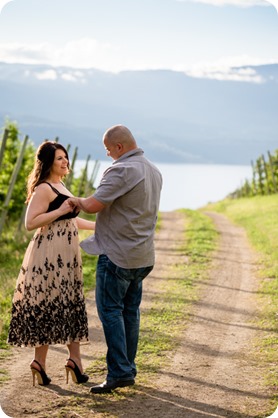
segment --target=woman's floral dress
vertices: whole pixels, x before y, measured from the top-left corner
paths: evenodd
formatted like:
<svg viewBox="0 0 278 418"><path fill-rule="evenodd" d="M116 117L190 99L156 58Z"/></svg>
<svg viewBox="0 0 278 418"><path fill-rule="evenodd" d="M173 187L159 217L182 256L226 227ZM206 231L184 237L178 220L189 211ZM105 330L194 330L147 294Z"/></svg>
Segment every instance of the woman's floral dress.
<svg viewBox="0 0 278 418"><path fill-rule="evenodd" d="M23 346L39 346L49 344L67 344L74 342L88 341L88 325L83 288L82 263L79 244L78 231L76 220L77 213L70 213L61 217L55 221L37 230L32 238L26 251L17 281L12 306L12 314L7 342L12 345ZM48 212L58 208L69 196L60 193L48 183L58 195L50 204Z"/></svg>

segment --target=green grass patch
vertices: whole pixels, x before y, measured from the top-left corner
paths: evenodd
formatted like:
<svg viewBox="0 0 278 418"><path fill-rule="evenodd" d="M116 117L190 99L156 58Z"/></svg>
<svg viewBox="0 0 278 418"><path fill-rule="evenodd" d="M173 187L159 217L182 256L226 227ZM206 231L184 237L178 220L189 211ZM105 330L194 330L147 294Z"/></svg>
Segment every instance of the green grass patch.
<svg viewBox="0 0 278 418"><path fill-rule="evenodd" d="M184 238L184 244L178 250L181 255L180 262L171 267L167 273L167 277L161 282L157 294L153 297L151 309L143 311L141 319L141 328L137 359L137 363L139 372L139 382L152 381L152 375L156 374L168 362L170 352L176 349L180 342L180 336L191 311L192 303L198 299L198 292L199 288L198 279L202 277L202 281L208 278L208 268L210 264L211 254L215 248L217 243L217 234L211 220L199 212L188 210L181 210L185 217L185 221L186 232Z"/></svg>
<svg viewBox="0 0 278 418"><path fill-rule="evenodd" d="M245 228L252 244L261 256L261 261L263 265L262 277L277 279L278 275L278 195L273 195L269 196L258 196L250 198L246 198L231 200L227 199L216 204L207 206L207 208L227 215L231 220ZM277 293L277 286L272 290Z"/></svg>
<svg viewBox="0 0 278 418"><path fill-rule="evenodd" d="M277 393L278 383L278 328L277 324L278 318L277 314L278 296L278 194L267 196L256 196L251 198L231 199L226 199L215 204L210 204L204 209L221 213L225 215L236 224L241 226L246 230L250 243L256 251L259 257L259 269L258 273L260 280L260 288L258 294L258 299L261 311L257 326L265 330L265 337L256 343L257 353L260 359L260 363L265 365L268 372L265 377L265 381L268 387L272 388L273 393ZM278 396L274 394L274 401L273 405L277 405Z"/></svg>
<svg viewBox="0 0 278 418"><path fill-rule="evenodd" d="M9 380L9 378L8 374L5 370L0 368L0 383L4 383L5 381Z"/></svg>

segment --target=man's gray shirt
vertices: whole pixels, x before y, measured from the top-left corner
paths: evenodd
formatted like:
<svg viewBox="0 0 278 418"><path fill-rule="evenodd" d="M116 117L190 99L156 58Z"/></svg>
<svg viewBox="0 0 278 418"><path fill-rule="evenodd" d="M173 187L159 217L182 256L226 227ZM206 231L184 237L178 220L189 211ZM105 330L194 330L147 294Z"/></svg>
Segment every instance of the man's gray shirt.
<svg viewBox="0 0 278 418"><path fill-rule="evenodd" d="M142 149L138 148L124 154L109 167L104 173L100 183L93 196L97 200L105 205L104 209L97 213L95 234L80 243L81 247L89 254L105 254L114 264L124 268L137 268L150 266L154 265L154 235L162 185L162 177L158 168L144 157Z"/></svg>

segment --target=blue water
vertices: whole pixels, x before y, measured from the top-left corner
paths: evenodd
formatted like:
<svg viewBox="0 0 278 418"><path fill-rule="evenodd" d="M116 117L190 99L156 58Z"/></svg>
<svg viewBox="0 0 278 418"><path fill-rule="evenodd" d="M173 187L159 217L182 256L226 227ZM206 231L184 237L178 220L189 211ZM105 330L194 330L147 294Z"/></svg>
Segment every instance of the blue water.
<svg viewBox="0 0 278 418"><path fill-rule="evenodd" d="M160 208L161 211L170 211L182 208L197 209L205 205L210 202L215 202L224 199L227 195L235 190L243 184L246 179L252 179L252 170L251 166L235 165L207 165L185 164L171 164L157 163L156 165L162 173L163 179L163 185ZM103 171L111 165L112 159L105 161L101 161L98 170L94 185L95 187L99 184ZM85 161L77 160L74 172L78 174L81 168L85 166ZM95 163L92 161L89 165L89 176L92 171Z"/></svg>

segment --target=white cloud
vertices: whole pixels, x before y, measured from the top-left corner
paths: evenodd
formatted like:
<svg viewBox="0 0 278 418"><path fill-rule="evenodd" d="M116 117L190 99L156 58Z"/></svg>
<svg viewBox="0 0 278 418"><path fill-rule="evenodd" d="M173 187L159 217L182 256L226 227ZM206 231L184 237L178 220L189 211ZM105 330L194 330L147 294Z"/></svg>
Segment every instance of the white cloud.
<svg viewBox="0 0 278 418"><path fill-rule="evenodd" d="M32 67L24 72L24 76L30 78L34 77L38 80L54 80L61 79L65 81L86 83L86 70L82 71L78 71L73 69L66 69L62 67L60 68L53 68L45 70L37 71L39 70L33 71Z"/></svg>
<svg viewBox="0 0 278 418"><path fill-rule="evenodd" d="M86 38L70 41L61 46L54 45L50 43L27 44L13 43L0 44L0 61L11 63L42 64L48 64L54 66L68 66L74 68L98 68L104 70L108 68L112 71L118 71L118 68L111 68L111 62L118 62L116 56L118 52L117 48L107 43L100 43L94 39Z"/></svg>
<svg viewBox="0 0 278 418"><path fill-rule="evenodd" d="M214 62L199 62L189 68L177 68L177 70L185 72L188 76L199 78L206 78L218 80L226 80L242 82L258 83L264 83L266 80L261 75L257 74L253 67L266 64L273 64L278 62L274 58L273 60L263 61L257 58L242 55L240 56L226 56Z"/></svg>
<svg viewBox="0 0 278 418"><path fill-rule="evenodd" d="M199 78L205 78L218 80L223 81L251 82L252 83L260 84L265 81L262 76L258 75L254 69L246 67L248 68L234 68L212 69L208 70L202 69L191 71L186 72L186 74L192 77Z"/></svg>
<svg viewBox="0 0 278 418"><path fill-rule="evenodd" d="M37 79L40 80L56 80L57 78L57 74L55 70L51 69L50 70L46 70L41 72L37 72L34 74Z"/></svg>
<svg viewBox="0 0 278 418"><path fill-rule="evenodd" d="M268 0L177 0L175 1L182 2L190 2L201 3L216 6L227 6L229 5L238 7L242 7L247 8L245 7L262 6L268 6ZM277 0L270 0L271 2L274 1L274 2Z"/></svg>
<svg viewBox="0 0 278 418"><path fill-rule="evenodd" d="M17 43L4 44L0 44L0 61L11 63L40 64L47 64L54 68L46 71L25 73L25 77L30 76L36 77L39 80L54 80L59 78L69 82L86 82L86 73L81 69L97 69L110 72L117 72L125 70L164 69L171 69L184 72L191 77L206 78L221 80L230 80L246 82L261 83L265 81L250 67L265 64L277 63L277 59L269 60L267 62L248 56L226 56L215 62L201 62L193 64L189 67L174 64L169 68L144 63L144 69L141 62L130 61L129 58L125 59L121 50L108 44L102 44L93 39L86 38L68 42L63 46L55 46L49 43L34 44L30 45ZM245 67L244 69L238 67Z"/></svg>
<svg viewBox="0 0 278 418"><path fill-rule="evenodd" d="M45 43L37 44L6 43L2 43L0 46L0 61L11 63L15 62L20 63L35 64L42 63L51 49L49 45Z"/></svg>
<svg viewBox="0 0 278 418"><path fill-rule="evenodd" d="M85 83L86 81L84 74L80 71L67 71L69 72L64 72L61 74L61 78L66 81L75 82L80 82Z"/></svg>

